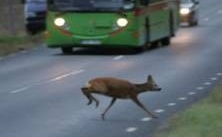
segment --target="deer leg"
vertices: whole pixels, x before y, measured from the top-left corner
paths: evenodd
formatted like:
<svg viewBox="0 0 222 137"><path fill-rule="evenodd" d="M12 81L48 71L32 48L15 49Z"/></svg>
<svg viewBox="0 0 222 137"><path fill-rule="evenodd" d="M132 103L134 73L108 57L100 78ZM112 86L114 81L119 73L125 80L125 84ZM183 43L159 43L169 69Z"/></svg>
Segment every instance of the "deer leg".
<svg viewBox="0 0 222 137"><path fill-rule="evenodd" d="M105 115L108 110L109 110L116 100L118 98L112 98L112 99L109 105L101 115L103 121L104 119L105 121Z"/></svg>
<svg viewBox="0 0 222 137"><path fill-rule="evenodd" d="M82 91L85 96L86 96L89 101L87 104L88 105L89 105L93 102L91 101L95 101L96 103L96 107L100 106L99 105L99 101L94 97L90 94L91 93L87 91L86 88L82 88Z"/></svg>
<svg viewBox="0 0 222 137"><path fill-rule="evenodd" d="M135 97L131 97L131 98L136 104L150 115L153 117L151 118L159 118L157 116L147 109L145 107L138 99L137 96L133 96Z"/></svg>

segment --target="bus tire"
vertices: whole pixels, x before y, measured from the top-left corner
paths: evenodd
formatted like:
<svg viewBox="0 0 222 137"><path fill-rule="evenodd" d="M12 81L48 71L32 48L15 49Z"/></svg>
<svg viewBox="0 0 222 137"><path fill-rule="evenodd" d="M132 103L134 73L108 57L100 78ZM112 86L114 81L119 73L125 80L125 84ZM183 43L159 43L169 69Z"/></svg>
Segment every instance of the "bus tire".
<svg viewBox="0 0 222 137"><path fill-rule="evenodd" d="M62 47L61 49L64 55L65 54L71 54L73 52L73 48L71 47Z"/></svg>
<svg viewBox="0 0 222 137"><path fill-rule="evenodd" d="M170 45L170 37L166 37L162 39L161 40L161 44L162 46L166 46Z"/></svg>
<svg viewBox="0 0 222 137"><path fill-rule="evenodd" d="M146 45L144 45L142 46L133 48L134 52L138 53L146 51L147 49Z"/></svg>

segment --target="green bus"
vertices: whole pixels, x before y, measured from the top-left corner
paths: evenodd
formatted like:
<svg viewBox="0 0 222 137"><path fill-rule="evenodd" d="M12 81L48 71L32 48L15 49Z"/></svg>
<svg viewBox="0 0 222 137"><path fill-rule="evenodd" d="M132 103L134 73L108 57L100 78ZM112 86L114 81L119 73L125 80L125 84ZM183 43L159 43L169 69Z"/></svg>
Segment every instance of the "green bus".
<svg viewBox="0 0 222 137"><path fill-rule="evenodd" d="M115 48L133 48L139 50L156 43L159 42L165 45L170 45L170 38L175 35L176 30L179 28L179 8L180 0L61 0L47 0L48 8L46 23L47 28L46 35L46 41L49 48L61 48L63 53L70 53L76 47L94 47L92 48L100 47L104 48L108 47Z"/></svg>

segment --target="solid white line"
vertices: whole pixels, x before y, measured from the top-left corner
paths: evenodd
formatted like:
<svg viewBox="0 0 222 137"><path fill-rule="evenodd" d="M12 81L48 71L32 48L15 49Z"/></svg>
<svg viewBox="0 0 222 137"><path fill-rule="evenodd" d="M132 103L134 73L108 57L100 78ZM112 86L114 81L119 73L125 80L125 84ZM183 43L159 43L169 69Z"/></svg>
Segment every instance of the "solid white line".
<svg viewBox="0 0 222 137"><path fill-rule="evenodd" d="M205 88L203 87L198 87L195 89L199 90L203 90Z"/></svg>
<svg viewBox="0 0 222 137"><path fill-rule="evenodd" d="M166 105L171 107L176 105L176 103L169 103Z"/></svg>
<svg viewBox="0 0 222 137"><path fill-rule="evenodd" d="M138 129L135 127L128 127L126 130L126 132L134 132Z"/></svg>
<svg viewBox="0 0 222 137"><path fill-rule="evenodd" d="M162 113L166 110L162 109L158 109L153 112L160 113Z"/></svg>
<svg viewBox="0 0 222 137"><path fill-rule="evenodd" d="M148 117L145 117L141 119L141 121L146 122L150 121L152 118Z"/></svg>
<svg viewBox="0 0 222 137"><path fill-rule="evenodd" d="M15 94L26 90L30 87L25 87L12 91L10 91L11 94Z"/></svg>
<svg viewBox="0 0 222 137"><path fill-rule="evenodd" d="M113 60L118 60L124 57L123 55L120 55L115 57L114 56Z"/></svg>

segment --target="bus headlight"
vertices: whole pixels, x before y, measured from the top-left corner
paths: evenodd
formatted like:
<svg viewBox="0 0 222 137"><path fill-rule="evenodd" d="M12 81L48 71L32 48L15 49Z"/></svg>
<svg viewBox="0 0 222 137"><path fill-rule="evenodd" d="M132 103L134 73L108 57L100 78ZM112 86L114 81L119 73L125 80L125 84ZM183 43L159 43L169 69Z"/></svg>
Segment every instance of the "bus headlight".
<svg viewBox="0 0 222 137"><path fill-rule="evenodd" d="M188 8L181 8L180 11L181 16L182 15L186 15L190 13L190 9Z"/></svg>
<svg viewBox="0 0 222 137"><path fill-rule="evenodd" d="M116 24L120 27L124 27L128 24L128 20L125 18L119 18L116 23L118 23Z"/></svg>
<svg viewBox="0 0 222 137"><path fill-rule="evenodd" d="M56 18L54 21L54 24L59 27L61 27L65 25L65 23L66 23L64 18L58 17L60 18Z"/></svg>

